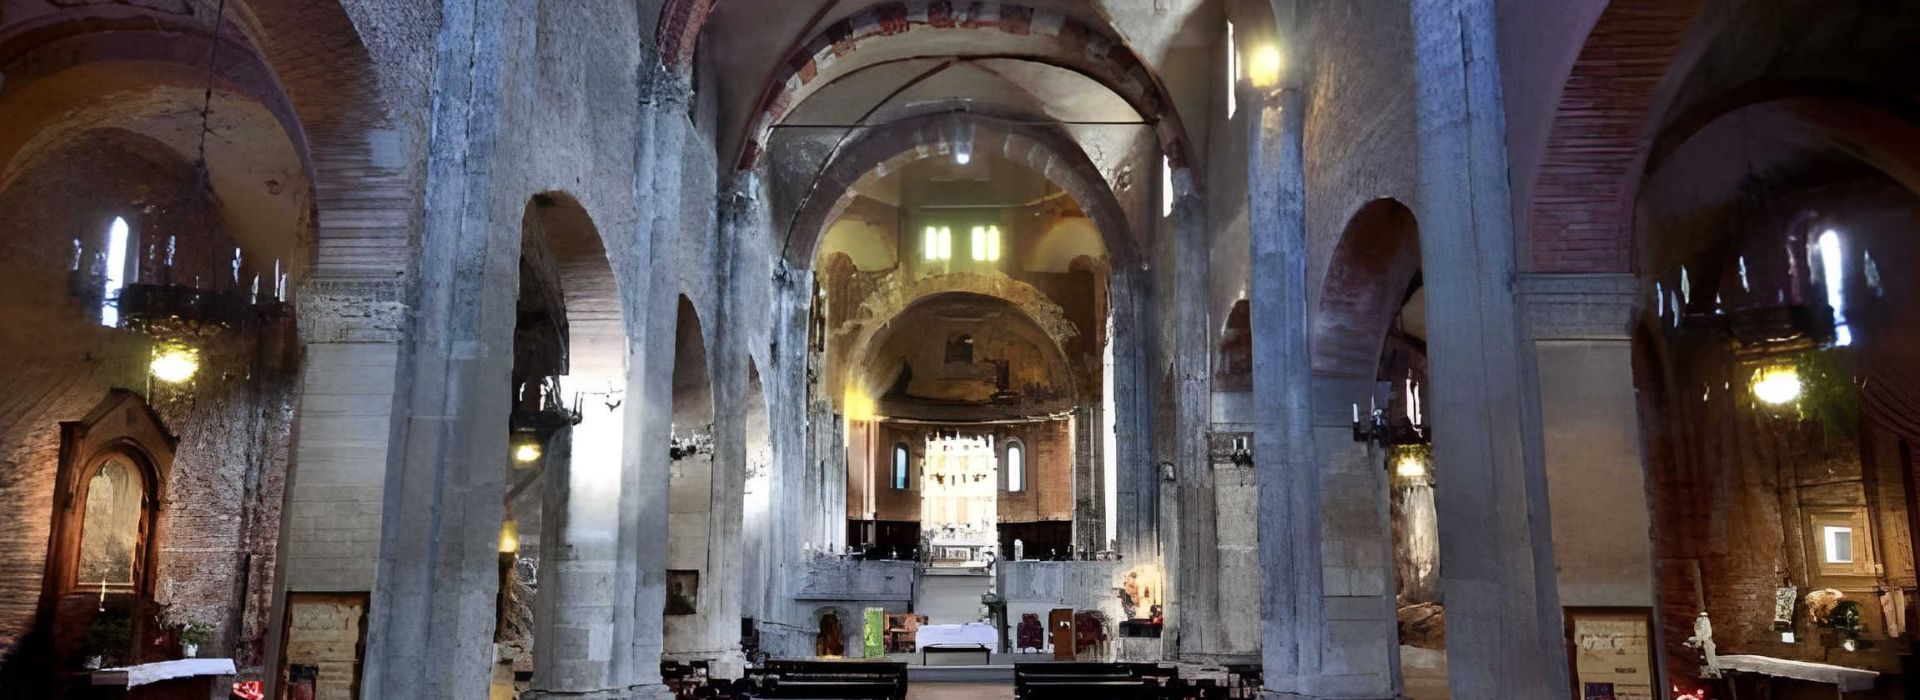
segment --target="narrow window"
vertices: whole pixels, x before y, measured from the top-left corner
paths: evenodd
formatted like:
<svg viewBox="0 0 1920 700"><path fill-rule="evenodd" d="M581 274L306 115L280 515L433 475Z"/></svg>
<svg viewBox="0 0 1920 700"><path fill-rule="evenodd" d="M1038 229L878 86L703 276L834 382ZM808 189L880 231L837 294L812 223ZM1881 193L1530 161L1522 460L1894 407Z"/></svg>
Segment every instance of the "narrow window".
<svg viewBox="0 0 1920 700"><path fill-rule="evenodd" d="M124 285L127 265L127 250L130 234L129 228L124 218L116 217L111 223L108 232L106 269L100 311L100 321L103 326L117 327L120 319L118 306L120 293Z"/></svg>
<svg viewBox="0 0 1920 700"><path fill-rule="evenodd" d="M1009 441L1006 453L1007 486L1008 492L1020 492L1024 490L1024 450L1022 444L1017 441Z"/></svg>
<svg viewBox="0 0 1920 700"><path fill-rule="evenodd" d="M1839 235L1836 231L1828 230L1820 234L1817 240L1818 251L1827 300L1832 309L1835 332L1835 346L1851 346L1852 338L1849 323L1846 316L1844 293L1844 270Z"/></svg>
<svg viewBox="0 0 1920 700"><path fill-rule="evenodd" d="M1000 229L996 226L976 226L971 229L970 235L972 259L977 262L989 262L998 261L1001 256L1001 236Z"/></svg>
<svg viewBox="0 0 1920 700"><path fill-rule="evenodd" d="M910 454L906 443L897 443L894 449L893 458L893 489L898 490L907 490Z"/></svg>
<svg viewBox="0 0 1920 700"><path fill-rule="evenodd" d="M1226 24L1227 66L1227 82L1226 101L1228 118L1232 119L1235 115L1237 110L1237 87L1239 80L1239 60L1233 22L1229 20Z"/></svg>
<svg viewBox="0 0 1920 700"><path fill-rule="evenodd" d="M1173 212L1175 200L1173 170L1169 158L1163 156L1163 164L1162 173L1163 177L1162 188L1162 194L1163 216L1170 216Z"/></svg>
<svg viewBox="0 0 1920 700"><path fill-rule="evenodd" d="M924 229L923 236L923 254L926 261L951 260L951 228L930 226Z"/></svg>

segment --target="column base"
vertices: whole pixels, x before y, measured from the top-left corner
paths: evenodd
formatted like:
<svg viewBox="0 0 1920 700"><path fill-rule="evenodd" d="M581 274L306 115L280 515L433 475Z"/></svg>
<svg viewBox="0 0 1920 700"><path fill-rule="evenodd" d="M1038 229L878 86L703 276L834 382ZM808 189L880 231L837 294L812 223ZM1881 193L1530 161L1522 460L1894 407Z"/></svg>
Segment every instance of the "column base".
<svg viewBox="0 0 1920 700"><path fill-rule="evenodd" d="M746 665L746 659L742 651L736 648L718 651L690 652L681 652L662 654L662 660L680 663L699 661L706 662L708 669L708 678L737 679L743 677Z"/></svg>
<svg viewBox="0 0 1920 700"><path fill-rule="evenodd" d="M674 700L674 693L663 684L652 684L631 686L623 697L626 700Z"/></svg>

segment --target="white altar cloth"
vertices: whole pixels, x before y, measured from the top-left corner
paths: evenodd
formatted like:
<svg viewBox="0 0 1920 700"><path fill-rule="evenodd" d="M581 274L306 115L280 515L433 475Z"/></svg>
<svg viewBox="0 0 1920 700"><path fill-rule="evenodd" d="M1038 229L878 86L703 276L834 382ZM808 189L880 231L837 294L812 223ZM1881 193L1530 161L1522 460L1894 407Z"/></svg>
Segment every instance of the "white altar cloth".
<svg viewBox="0 0 1920 700"><path fill-rule="evenodd" d="M126 687L135 687L174 679L214 675L234 675L237 670L231 658L190 658L122 667L103 669L93 674L93 685L111 684L119 686L119 680L124 678Z"/></svg>
<svg viewBox="0 0 1920 700"><path fill-rule="evenodd" d="M993 651L997 646L997 633L992 625L981 623L949 624L923 625L918 628L915 639L916 645L921 648L932 645L952 645L979 644Z"/></svg>

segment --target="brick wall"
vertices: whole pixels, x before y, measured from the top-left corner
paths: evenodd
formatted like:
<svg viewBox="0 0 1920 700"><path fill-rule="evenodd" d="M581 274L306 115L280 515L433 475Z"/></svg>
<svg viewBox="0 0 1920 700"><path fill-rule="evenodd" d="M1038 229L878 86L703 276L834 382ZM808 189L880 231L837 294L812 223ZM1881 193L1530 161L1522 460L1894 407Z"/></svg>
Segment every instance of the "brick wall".
<svg viewBox="0 0 1920 700"><path fill-rule="evenodd" d="M116 386L146 394L179 442L171 480L164 485L155 599L216 629L206 654L236 655L243 665L258 662L283 481L292 389L284 361L284 336L229 334L202 341L202 370L189 390L150 385L146 375L147 341L136 333L99 326L98 282L71 275L75 238L81 239L82 259L91 260L105 245L107 224L116 216L126 216L136 235L164 250L164 233L208 230L208 211L175 201L190 171L171 148L129 133L109 130L79 140L23 171L0 196L0 328L0 387L0 508L11 525L0 533L0 556L11 564L0 568L0 648L10 652L34 624L52 519L52 481L58 465L59 422L80 419ZM177 268L204 257L201 240L180 234Z"/></svg>

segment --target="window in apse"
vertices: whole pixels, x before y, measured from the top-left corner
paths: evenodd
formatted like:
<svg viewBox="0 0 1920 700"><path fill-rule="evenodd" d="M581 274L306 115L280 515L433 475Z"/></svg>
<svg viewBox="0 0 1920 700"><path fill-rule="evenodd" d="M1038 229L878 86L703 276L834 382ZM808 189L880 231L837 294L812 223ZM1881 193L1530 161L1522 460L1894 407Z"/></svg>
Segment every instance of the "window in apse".
<svg viewBox="0 0 1920 700"><path fill-rule="evenodd" d="M1008 491L1013 492L1020 492L1024 490L1024 450L1022 444L1017 441L1011 441L1007 449L1006 460Z"/></svg>
<svg viewBox="0 0 1920 700"><path fill-rule="evenodd" d="M910 455L909 449L905 443L897 443L894 449L893 458L893 489L898 490L907 490Z"/></svg>
<svg viewBox="0 0 1920 700"><path fill-rule="evenodd" d="M1853 543L1853 528L1844 526L1823 526L1824 554L1825 563L1832 564L1850 564L1854 562Z"/></svg>

